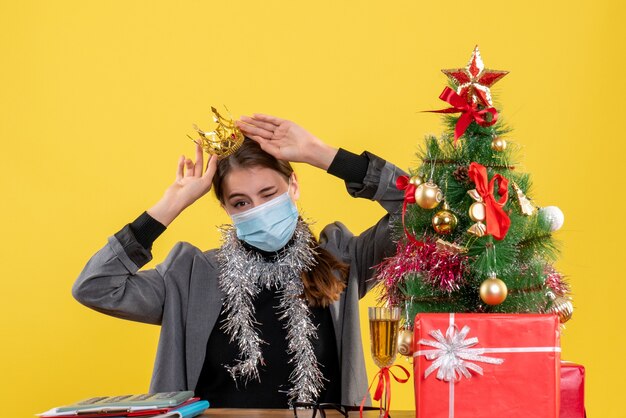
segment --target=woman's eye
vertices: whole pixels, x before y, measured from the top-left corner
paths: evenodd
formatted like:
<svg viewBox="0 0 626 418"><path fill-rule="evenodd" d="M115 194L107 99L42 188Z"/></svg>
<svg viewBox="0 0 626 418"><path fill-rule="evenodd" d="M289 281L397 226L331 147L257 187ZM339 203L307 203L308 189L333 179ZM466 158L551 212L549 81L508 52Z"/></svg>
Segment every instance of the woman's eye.
<svg viewBox="0 0 626 418"><path fill-rule="evenodd" d="M264 198L268 198L273 196L277 193L275 192L273 192L269 194L263 196Z"/></svg>
<svg viewBox="0 0 626 418"><path fill-rule="evenodd" d="M244 201L238 201L233 204L233 207L238 208L240 208L246 205L246 202Z"/></svg>

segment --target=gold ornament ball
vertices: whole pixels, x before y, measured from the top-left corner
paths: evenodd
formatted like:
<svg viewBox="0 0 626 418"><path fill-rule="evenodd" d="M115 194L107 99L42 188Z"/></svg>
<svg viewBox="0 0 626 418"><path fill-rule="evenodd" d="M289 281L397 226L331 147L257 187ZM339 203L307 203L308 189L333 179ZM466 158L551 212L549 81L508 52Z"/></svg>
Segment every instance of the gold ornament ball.
<svg viewBox="0 0 626 418"><path fill-rule="evenodd" d="M408 357L412 356L413 352L413 330L406 328L402 328L398 335L398 353L404 356L408 356Z"/></svg>
<svg viewBox="0 0 626 418"><path fill-rule="evenodd" d="M423 183L423 178L418 175L414 176L413 176L409 179L409 183L413 185L418 186Z"/></svg>
<svg viewBox="0 0 626 418"><path fill-rule="evenodd" d="M432 221L432 225L435 231L439 234L443 235L447 235L453 232L457 225L458 220L456 216L449 210L444 209L439 211L433 216Z"/></svg>
<svg viewBox="0 0 626 418"><path fill-rule="evenodd" d="M506 298L508 294L508 290L506 284L501 280L496 277L491 277L482 282L480 289L480 297L485 304L490 305L497 305L502 303Z"/></svg>
<svg viewBox="0 0 626 418"><path fill-rule="evenodd" d="M417 204L421 207L425 209L433 209L438 206L443 199L443 195L440 189L436 184L429 180L428 182L420 184L416 189L415 194L415 199Z"/></svg>
<svg viewBox="0 0 626 418"><path fill-rule="evenodd" d="M505 150L507 146L507 143L505 139L497 137L495 137L491 143L491 149L497 152L501 152Z"/></svg>
<svg viewBox="0 0 626 418"><path fill-rule="evenodd" d="M553 305L549 308L549 312L557 314L561 323L565 323L571 319L573 314L574 309L573 304L570 298L565 296L556 296L553 301Z"/></svg>

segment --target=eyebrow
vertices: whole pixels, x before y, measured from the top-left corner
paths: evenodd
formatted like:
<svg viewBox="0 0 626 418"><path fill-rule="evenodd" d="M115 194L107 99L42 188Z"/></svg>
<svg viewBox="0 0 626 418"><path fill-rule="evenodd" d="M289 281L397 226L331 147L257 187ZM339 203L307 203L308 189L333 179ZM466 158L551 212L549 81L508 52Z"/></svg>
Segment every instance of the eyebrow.
<svg viewBox="0 0 626 418"><path fill-rule="evenodd" d="M227 200L231 200L236 197L247 197L247 195L242 193L234 193L230 195L229 195L227 199Z"/></svg>
<svg viewBox="0 0 626 418"><path fill-rule="evenodd" d="M272 189L277 189L277 186L268 186L258 191L257 194L263 194L269 192L274 190ZM237 192L233 193L228 196L228 200L230 200L236 197L248 197L246 194L242 193L235 193Z"/></svg>

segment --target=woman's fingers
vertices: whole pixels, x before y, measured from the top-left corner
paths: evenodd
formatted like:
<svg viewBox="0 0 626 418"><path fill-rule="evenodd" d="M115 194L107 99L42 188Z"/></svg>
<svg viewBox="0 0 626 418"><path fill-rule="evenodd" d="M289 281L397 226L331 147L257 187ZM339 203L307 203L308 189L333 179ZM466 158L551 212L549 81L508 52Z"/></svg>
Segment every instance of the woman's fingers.
<svg viewBox="0 0 626 418"><path fill-rule="evenodd" d="M253 115L254 119L265 122L271 123L275 125L279 125L287 120L283 119L274 116L256 113Z"/></svg>
<svg viewBox="0 0 626 418"><path fill-rule="evenodd" d="M217 166L217 156L212 154L207 162L205 172L203 173L204 158L203 154L203 150L199 144L197 144L196 151L196 162L194 163L191 159L187 158L183 155L179 158L176 177L176 181L179 182L184 179L192 177L201 178L205 176L212 178L215 173ZM181 184L185 184L186 182Z"/></svg>
<svg viewBox="0 0 626 418"><path fill-rule="evenodd" d="M255 126L266 130L270 132L272 132L276 129L277 125L267 122L252 118L248 116L242 115L240 119L242 121L246 123L247 124Z"/></svg>
<svg viewBox="0 0 626 418"><path fill-rule="evenodd" d="M284 159L281 152L280 147L275 144L275 141L271 141L265 138L255 135L250 136L250 138L258 143L264 151L278 159Z"/></svg>
<svg viewBox="0 0 626 418"><path fill-rule="evenodd" d="M190 177L194 175L194 165L192 160L188 158L185 161L185 166L186 170L185 177Z"/></svg>
<svg viewBox="0 0 626 418"><path fill-rule="evenodd" d="M196 177L201 177L202 175L204 163L203 162L203 150L200 144L196 143L196 161L194 165L194 171L193 175Z"/></svg>
<svg viewBox="0 0 626 418"><path fill-rule="evenodd" d="M203 178L207 179L211 183L212 179L216 172L218 159L217 155L211 155L208 161L206 166L206 170L203 176Z"/></svg>
<svg viewBox="0 0 626 418"><path fill-rule="evenodd" d="M266 139L271 139L273 135L273 131L270 131L257 126L237 121L237 126L248 136L258 136L262 137Z"/></svg>
<svg viewBox="0 0 626 418"><path fill-rule="evenodd" d="M184 167L185 157L183 156L182 155L179 159L177 170L176 181L181 181L184 175Z"/></svg>

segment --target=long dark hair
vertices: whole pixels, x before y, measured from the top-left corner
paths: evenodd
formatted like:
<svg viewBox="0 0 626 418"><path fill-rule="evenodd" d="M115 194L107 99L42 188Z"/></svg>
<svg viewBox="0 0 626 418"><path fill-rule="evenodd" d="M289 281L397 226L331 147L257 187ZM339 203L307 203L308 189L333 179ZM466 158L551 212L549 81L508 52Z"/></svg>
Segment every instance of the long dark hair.
<svg viewBox="0 0 626 418"><path fill-rule="evenodd" d="M348 271L348 265L338 260L328 251L320 247L315 237L314 242L317 265L308 272L303 272L301 276L304 288L304 295L309 305L325 307L339 299L340 295L345 288ZM245 138L244 142L236 152L218 162L217 171L213 178L213 189L219 201L224 205L224 181L233 168L267 167L279 173L288 181L294 170L288 161L279 160L262 150L259 144L249 138ZM334 273L338 274L337 278Z"/></svg>

